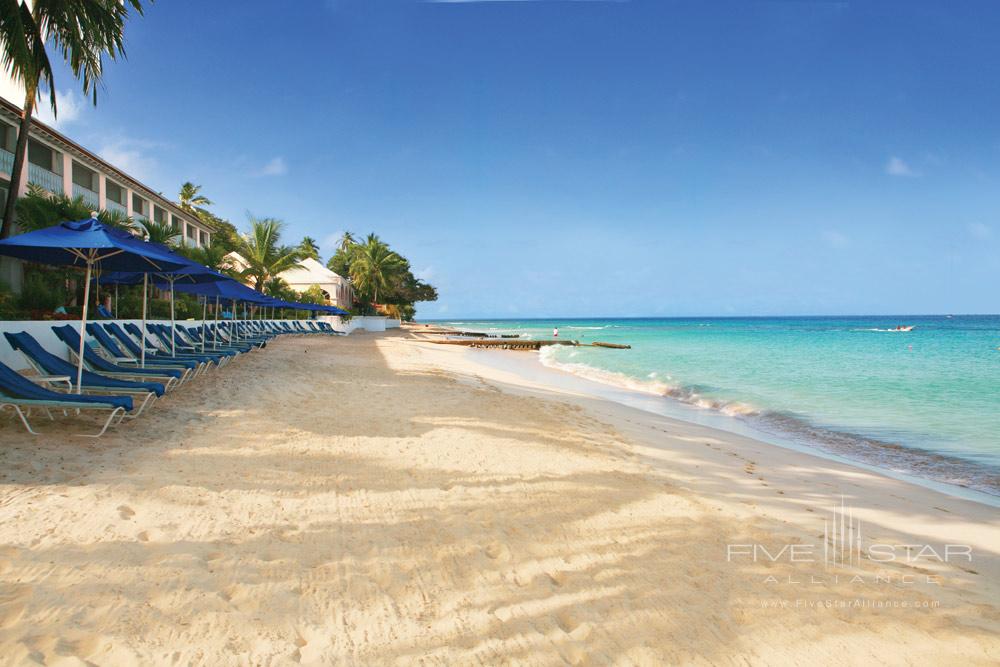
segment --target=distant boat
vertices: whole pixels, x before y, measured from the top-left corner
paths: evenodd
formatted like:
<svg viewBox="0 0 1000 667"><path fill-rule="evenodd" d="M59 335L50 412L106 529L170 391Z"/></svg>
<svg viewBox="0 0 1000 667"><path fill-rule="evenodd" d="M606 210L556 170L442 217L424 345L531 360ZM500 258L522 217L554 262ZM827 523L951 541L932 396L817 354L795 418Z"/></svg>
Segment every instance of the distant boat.
<svg viewBox="0 0 1000 667"><path fill-rule="evenodd" d="M891 331L902 332L907 332L912 331L915 327L912 325L908 326L898 326L894 329L889 330Z"/></svg>

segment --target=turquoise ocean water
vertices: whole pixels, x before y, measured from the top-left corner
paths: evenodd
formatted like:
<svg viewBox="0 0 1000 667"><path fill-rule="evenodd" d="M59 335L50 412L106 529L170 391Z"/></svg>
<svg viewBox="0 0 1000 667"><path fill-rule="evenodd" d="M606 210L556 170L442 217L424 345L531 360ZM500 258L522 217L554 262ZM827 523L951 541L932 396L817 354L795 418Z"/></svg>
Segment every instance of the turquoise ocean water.
<svg viewBox="0 0 1000 667"><path fill-rule="evenodd" d="M581 347L548 347L539 353L544 364L600 382L679 401L752 425L754 431L890 470L1000 496L1000 316L953 316L523 320L467 320L444 323L460 329L547 339L558 326L560 338L631 344L631 351ZM899 325L915 326L911 332L892 331Z"/></svg>

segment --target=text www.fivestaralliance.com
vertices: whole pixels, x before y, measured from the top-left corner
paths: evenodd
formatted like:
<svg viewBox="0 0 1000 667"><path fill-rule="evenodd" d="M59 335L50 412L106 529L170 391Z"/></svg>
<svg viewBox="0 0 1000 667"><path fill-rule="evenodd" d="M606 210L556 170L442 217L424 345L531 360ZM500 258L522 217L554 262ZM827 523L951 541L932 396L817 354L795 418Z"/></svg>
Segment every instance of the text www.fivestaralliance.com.
<svg viewBox="0 0 1000 667"><path fill-rule="evenodd" d="M865 598L852 598L815 600L770 598L760 600L760 608L765 609L772 609L805 610L814 609L818 610L835 609L933 609L940 607L940 601L934 600L916 600L896 599L880 600Z"/></svg>

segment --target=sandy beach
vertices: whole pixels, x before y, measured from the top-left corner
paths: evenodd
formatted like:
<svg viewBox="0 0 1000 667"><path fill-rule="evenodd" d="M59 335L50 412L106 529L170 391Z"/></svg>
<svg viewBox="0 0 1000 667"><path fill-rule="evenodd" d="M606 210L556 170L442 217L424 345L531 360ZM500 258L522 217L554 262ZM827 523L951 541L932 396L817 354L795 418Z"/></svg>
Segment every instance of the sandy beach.
<svg viewBox="0 0 1000 667"><path fill-rule="evenodd" d="M165 397L148 415L96 441L66 437L64 428L45 424L47 435L31 439L9 418L0 429L0 664L202 664L645 665L678 664L997 664L1000 660L1000 522L997 509L853 467L563 390L476 361L476 351L433 345L401 333L285 338ZM829 527L849 516L862 548L832 563Z"/></svg>

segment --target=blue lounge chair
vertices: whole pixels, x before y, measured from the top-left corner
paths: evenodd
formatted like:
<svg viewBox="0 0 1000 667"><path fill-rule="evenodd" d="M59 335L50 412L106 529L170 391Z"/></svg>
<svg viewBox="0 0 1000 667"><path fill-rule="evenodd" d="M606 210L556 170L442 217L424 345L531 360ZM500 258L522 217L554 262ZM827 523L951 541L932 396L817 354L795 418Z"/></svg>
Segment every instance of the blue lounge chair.
<svg viewBox="0 0 1000 667"><path fill-rule="evenodd" d="M118 365L100 356L85 344L84 349L84 364L91 370L109 376L142 381L147 378L154 378L163 383L166 391L170 390L186 376L190 370L142 368L127 367ZM69 325L52 326L53 331L69 348L74 359L79 352L80 337L76 329Z"/></svg>
<svg viewBox="0 0 1000 667"><path fill-rule="evenodd" d="M195 375L204 372L209 366L212 360L201 360L184 356L174 357L155 352L154 348L148 347L145 359L147 365L156 364L163 366L170 366L190 368L195 369ZM132 355L135 363L141 363L141 349L134 339L122 329L118 323L112 322L103 324L105 331L113 336L115 340L123 346L128 354Z"/></svg>
<svg viewBox="0 0 1000 667"><path fill-rule="evenodd" d="M20 351L29 364L40 374L76 379L77 367L46 350L27 332L12 333L4 332L5 337L13 349ZM83 387L92 393L136 394L145 397L140 406L130 418L135 418L157 397L162 396L165 391L164 384L153 382L138 382L106 377L85 369L82 374Z"/></svg>
<svg viewBox="0 0 1000 667"><path fill-rule="evenodd" d="M229 358L225 355L214 355L207 352L204 354L183 352L179 351L172 355L169 350L165 351L150 339L144 337L138 326L130 322L124 324L125 330L147 346L147 350L155 350L154 354L157 359L183 359L196 360L202 362L215 363L217 367ZM135 345L138 352L138 346L133 340L133 345ZM151 331L154 325L148 325ZM147 359L150 357L147 351ZM169 345L169 338L167 342Z"/></svg>
<svg viewBox="0 0 1000 667"><path fill-rule="evenodd" d="M85 394L64 394L39 385L0 362L0 409L12 408L30 434L37 435L27 418L32 408L41 409L52 419L51 410L75 411L84 410L109 410L110 414L97 434L77 434L83 437L100 437L113 423L118 424L133 407L132 397L126 396L97 396ZM57 378L67 382L70 378Z"/></svg>
<svg viewBox="0 0 1000 667"><path fill-rule="evenodd" d="M196 347L192 342L185 340L181 334L176 332L171 332L170 326L159 324L149 324L148 328L160 342L167 354L174 350L188 354L207 356L219 358L228 357L234 357L239 353L234 350L210 350L200 351L200 345ZM171 335L173 335L173 348L171 344Z"/></svg>
<svg viewBox="0 0 1000 667"><path fill-rule="evenodd" d="M135 364L139 364L141 359L131 356L131 350L126 351L120 343L104 327L110 324L87 323L87 332L96 340L115 363L128 366ZM146 368L170 368L189 371L181 381L182 383L195 376L204 368L205 364L193 360L175 359L158 359L151 356L146 362ZM134 348L137 353L141 352L136 344Z"/></svg>

